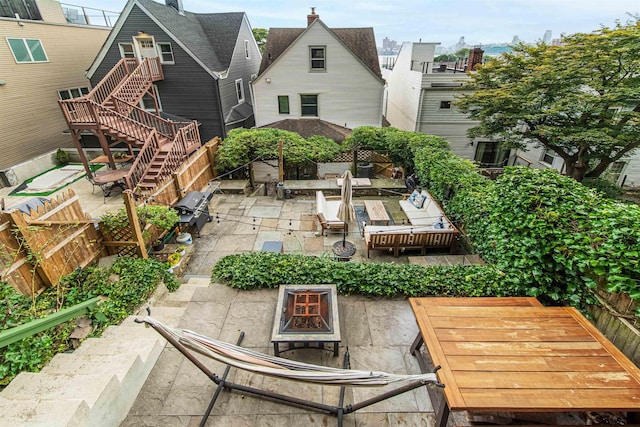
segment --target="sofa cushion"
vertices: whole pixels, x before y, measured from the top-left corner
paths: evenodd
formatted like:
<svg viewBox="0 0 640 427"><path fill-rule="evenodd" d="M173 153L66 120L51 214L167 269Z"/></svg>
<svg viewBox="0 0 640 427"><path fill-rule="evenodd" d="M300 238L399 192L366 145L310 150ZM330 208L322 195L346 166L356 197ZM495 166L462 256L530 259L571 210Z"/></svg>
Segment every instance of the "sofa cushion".
<svg viewBox="0 0 640 427"><path fill-rule="evenodd" d="M416 198L420 193L416 190L414 190L410 196L406 199L411 203L413 203Z"/></svg>
<svg viewBox="0 0 640 427"><path fill-rule="evenodd" d="M423 207L424 201L425 203L426 198L424 195L420 194L417 194L413 201L413 205L417 208L419 209Z"/></svg>

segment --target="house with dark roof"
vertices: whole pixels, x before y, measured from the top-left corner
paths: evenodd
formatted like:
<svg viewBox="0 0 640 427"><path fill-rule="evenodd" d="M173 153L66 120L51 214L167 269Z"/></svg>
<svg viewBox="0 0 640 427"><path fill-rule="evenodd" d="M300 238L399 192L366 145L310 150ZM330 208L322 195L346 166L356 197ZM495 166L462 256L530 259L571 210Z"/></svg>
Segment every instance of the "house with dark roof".
<svg viewBox="0 0 640 427"><path fill-rule="evenodd" d="M312 9L312 13L307 16L307 28L270 28L257 78L252 81L256 127L270 127L305 128L308 123L316 133L323 133L324 128L335 133L335 125L350 129L365 125L382 126L382 104L384 84L381 74L375 42L373 28L329 28ZM301 121L294 126L292 121Z"/></svg>
<svg viewBox="0 0 640 427"><path fill-rule="evenodd" d="M238 127L251 127L255 124L249 82L258 72L261 56L245 12L229 13L191 13L183 9L181 0L166 0L166 5L152 0L129 0L114 27L88 71L87 76L95 87L122 58L159 58L165 79L155 82L154 90L141 99L141 107L150 111L160 110L161 115L171 119L176 116L197 121L202 142L217 136L224 138L229 130Z"/></svg>

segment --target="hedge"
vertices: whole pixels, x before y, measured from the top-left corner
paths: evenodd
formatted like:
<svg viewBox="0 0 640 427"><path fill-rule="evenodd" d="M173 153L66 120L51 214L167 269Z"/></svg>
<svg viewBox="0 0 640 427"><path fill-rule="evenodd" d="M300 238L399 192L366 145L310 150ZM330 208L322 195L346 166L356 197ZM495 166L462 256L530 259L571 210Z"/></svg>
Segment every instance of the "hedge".
<svg viewBox="0 0 640 427"><path fill-rule="evenodd" d="M426 267L408 264L339 262L327 257L314 257L297 254L277 254L261 252L229 255L221 259L212 269L212 277L214 281L226 283L232 287L247 290L262 288L276 288L281 284L321 284L325 283L336 284L339 293L343 295L357 294L369 296L403 297L437 296L514 296L519 291L502 280L504 273L492 266L485 265L463 266L432 266Z"/></svg>

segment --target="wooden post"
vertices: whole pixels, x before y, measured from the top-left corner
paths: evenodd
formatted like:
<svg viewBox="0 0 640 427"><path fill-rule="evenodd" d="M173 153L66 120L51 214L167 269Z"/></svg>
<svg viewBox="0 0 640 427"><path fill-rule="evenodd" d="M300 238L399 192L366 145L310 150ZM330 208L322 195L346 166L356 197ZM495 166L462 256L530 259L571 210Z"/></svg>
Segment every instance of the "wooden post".
<svg viewBox="0 0 640 427"><path fill-rule="evenodd" d="M284 182L284 169L283 148L283 141L279 139L278 144L279 162L278 166L279 170L278 181L280 183Z"/></svg>
<svg viewBox="0 0 640 427"><path fill-rule="evenodd" d="M109 166L112 170L116 170L116 165L114 161L113 156L106 137L100 130L91 130L98 138L103 152L107 157Z"/></svg>
<svg viewBox="0 0 640 427"><path fill-rule="evenodd" d="M212 176L215 178L217 175L215 168L215 158L219 143L220 143L220 139L217 137L204 144L207 149L207 156L210 164L210 168L212 172Z"/></svg>
<svg viewBox="0 0 640 427"><path fill-rule="evenodd" d="M81 161L84 167L86 173L89 178L93 178L93 175L89 166L88 161L81 145L79 138L79 134L82 130L75 129L71 129L71 135L75 146L78 152Z"/></svg>
<svg viewBox="0 0 640 427"><path fill-rule="evenodd" d="M136 207L131 190L125 190L123 193L124 202L130 226L131 227L133 240L137 242L139 250L140 256L145 259L149 257L148 256L145 243L142 234L142 232L137 214Z"/></svg>

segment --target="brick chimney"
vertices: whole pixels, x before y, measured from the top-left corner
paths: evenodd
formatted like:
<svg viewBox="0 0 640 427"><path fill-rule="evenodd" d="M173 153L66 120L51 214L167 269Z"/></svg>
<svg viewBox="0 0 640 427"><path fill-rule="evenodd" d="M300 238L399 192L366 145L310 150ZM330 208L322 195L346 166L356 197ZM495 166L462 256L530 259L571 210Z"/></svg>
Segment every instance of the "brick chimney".
<svg viewBox="0 0 640 427"><path fill-rule="evenodd" d="M476 65L481 64L482 64L483 56L484 51L479 47L477 46L475 47L469 51L468 63L467 68L470 71L475 71Z"/></svg>
<svg viewBox="0 0 640 427"><path fill-rule="evenodd" d="M315 7L311 7L311 14L307 15L307 23L308 27L312 22L319 18L319 14L318 16L315 12Z"/></svg>

